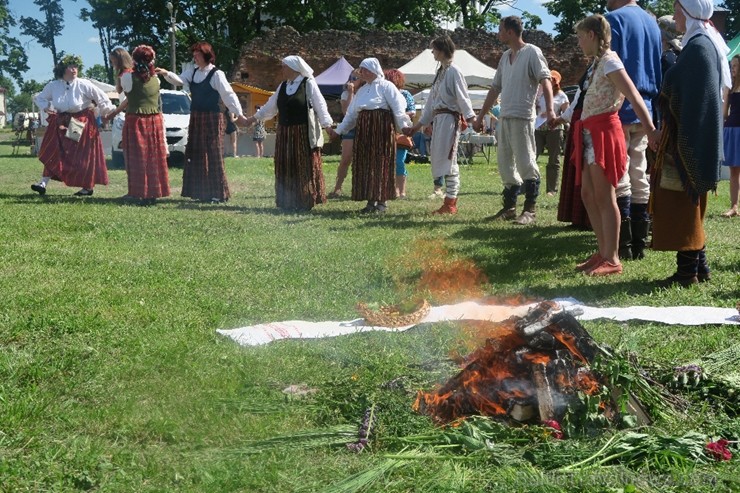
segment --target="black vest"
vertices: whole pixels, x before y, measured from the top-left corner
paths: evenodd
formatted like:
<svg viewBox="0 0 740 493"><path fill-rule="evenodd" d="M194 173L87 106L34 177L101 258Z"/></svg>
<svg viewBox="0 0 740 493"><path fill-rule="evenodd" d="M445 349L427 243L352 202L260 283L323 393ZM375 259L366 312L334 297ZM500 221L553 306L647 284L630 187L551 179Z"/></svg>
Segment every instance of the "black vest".
<svg viewBox="0 0 740 493"><path fill-rule="evenodd" d="M210 86L210 81L217 69L215 66L208 74L204 80L199 83L194 83L195 69L193 73L193 78L190 82L190 87L192 100L191 105L191 111L202 112L213 112L218 113L221 111L219 106L220 94Z"/></svg>
<svg viewBox="0 0 740 493"><path fill-rule="evenodd" d="M293 95L287 95L286 89L287 83L282 83L278 97L277 103L279 114L279 125L288 126L308 123L307 102L306 77L300 83L298 88Z"/></svg>

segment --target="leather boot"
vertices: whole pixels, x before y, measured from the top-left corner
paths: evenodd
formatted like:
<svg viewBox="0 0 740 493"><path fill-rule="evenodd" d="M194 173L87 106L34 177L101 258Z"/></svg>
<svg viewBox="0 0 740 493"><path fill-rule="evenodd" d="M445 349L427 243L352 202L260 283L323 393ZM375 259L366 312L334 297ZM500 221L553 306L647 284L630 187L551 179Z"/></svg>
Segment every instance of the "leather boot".
<svg viewBox="0 0 740 493"><path fill-rule="evenodd" d="M621 260L633 260L633 241L631 219L629 218L621 219L619 238L618 255Z"/></svg>
<svg viewBox="0 0 740 493"><path fill-rule="evenodd" d="M452 215L457 213L457 205L456 207L457 198L451 198L445 197L443 205L437 210L431 214L448 214Z"/></svg>
<svg viewBox="0 0 740 493"><path fill-rule="evenodd" d="M698 254L697 277L699 282L706 282L711 280L711 273L709 265L706 256L706 247L703 247Z"/></svg>
<svg viewBox="0 0 740 493"><path fill-rule="evenodd" d="M522 214L515 220L515 224L526 225L534 223L536 218L536 203L539 191L540 180L526 180L524 183L525 200Z"/></svg>
<svg viewBox="0 0 740 493"><path fill-rule="evenodd" d="M634 216L631 220L631 226L632 244L631 248L632 252L632 258L636 261L645 257L644 251L648 244L648 236L651 222L649 220L635 219Z"/></svg>
<svg viewBox="0 0 740 493"><path fill-rule="evenodd" d="M673 275L657 283L658 287L667 288L674 286L688 287L699 282L697 277L698 269L698 263L700 250L677 252L676 258L677 270Z"/></svg>
<svg viewBox="0 0 740 493"><path fill-rule="evenodd" d="M516 218L516 204L518 195L521 187L517 185L514 185L509 187L505 187L502 193L502 209L494 215L487 218L489 220L497 221L498 220L512 220Z"/></svg>

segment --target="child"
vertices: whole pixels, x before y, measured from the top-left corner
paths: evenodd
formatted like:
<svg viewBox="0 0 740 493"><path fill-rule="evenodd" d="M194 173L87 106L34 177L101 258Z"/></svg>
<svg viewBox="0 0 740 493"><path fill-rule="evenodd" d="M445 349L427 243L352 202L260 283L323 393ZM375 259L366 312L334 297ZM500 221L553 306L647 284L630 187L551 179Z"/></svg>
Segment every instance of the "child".
<svg viewBox="0 0 740 493"><path fill-rule="evenodd" d="M589 70L590 84L585 97L582 116L574 130L574 136L579 152L575 152L576 180L581 182L582 198L597 239L598 251L575 268L591 276L602 276L622 273L622 267L618 255L620 216L616 201L615 190L617 183L626 170L626 153L624 137L617 112L621 106L625 96L632 104L647 134L652 138L655 127L641 97L627 74L619 57L609 49L611 41L611 30L608 22L602 15L592 15L580 21L575 27L580 47L586 56L594 58Z"/></svg>
<svg viewBox="0 0 740 493"><path fill-rule="evenodd" d="M264 145L263 143L266 137L266 131L264 121L260 120L256 120L254 127L253 134L253 142L255 143L256 153L256 158L262 158L264 154ZM262 106L256 105L255 108L255 112L259 110Z"/></svg>

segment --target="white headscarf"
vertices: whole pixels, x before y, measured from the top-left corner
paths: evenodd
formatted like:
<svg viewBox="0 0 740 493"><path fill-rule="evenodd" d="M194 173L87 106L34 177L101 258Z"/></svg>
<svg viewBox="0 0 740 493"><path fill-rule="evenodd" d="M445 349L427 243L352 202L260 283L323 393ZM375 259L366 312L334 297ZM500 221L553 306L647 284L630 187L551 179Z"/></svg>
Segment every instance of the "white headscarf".
<svg viewBox="0 0 740 493"><path fill-rule="evenodd" d="M360 67L364 68L368 70L376 75L378 79L385 79L384 74L380 63L377 58L366 58L360 63Z"/></svg>
<svg viewBox="0 0 740 493"><path fill-rule="evenodd" d="M709 20L713 13L713 3L709 0L678 0L680 6L683 10L686 17L686 31L683 38L685 44L696 34L702 33L708 36L714 45L721 61L721 84L723 88L731 88L731 76L729 66L726 62L726 58L729 52L729 48L720 34Z"/></svg>
<svg viewBox="0 0 740 493"><path fill-rule="evenodd" d="M288 56L282 59L282 63L283 63L291 69L298 73L307 78L312 76L313 70L300 56L292 55L293 56Z"/></svg>

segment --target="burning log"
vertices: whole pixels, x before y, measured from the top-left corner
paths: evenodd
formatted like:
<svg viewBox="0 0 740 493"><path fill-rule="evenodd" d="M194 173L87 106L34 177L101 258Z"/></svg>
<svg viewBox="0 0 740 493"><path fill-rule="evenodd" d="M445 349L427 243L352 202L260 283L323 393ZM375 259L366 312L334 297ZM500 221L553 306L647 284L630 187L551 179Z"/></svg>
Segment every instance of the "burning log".
<svg viewBox="0 0 740 493"><path fill-rule="evenodd" d="M556 415L555 404L553 396L553 387L550 383L547 376L547 367L543 364L537 364L532 369L532 376L534 383L540 419L542 422L556 419Z"/></svg>
<svg viewBox="0 0 740 493"><path fill-rule="evenodd" d="M597 344L573 316L553 301L545 301L529 311L524 318L507 320L484 345L465 358L463 369L434 392L419 394L414 406L418 411L431 416L438 422L445 423L468 416L483 415L522 423L561 420L567 411L569 405L577 402L579 393L596 395L601 393L603 386L589 368L596 356L603 353ZM639 422L649 419L635 398L630 398L630 408L637 413ZM614 406L607 402L605 411L610 411Z"/></svg>

